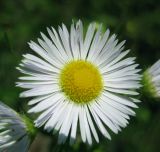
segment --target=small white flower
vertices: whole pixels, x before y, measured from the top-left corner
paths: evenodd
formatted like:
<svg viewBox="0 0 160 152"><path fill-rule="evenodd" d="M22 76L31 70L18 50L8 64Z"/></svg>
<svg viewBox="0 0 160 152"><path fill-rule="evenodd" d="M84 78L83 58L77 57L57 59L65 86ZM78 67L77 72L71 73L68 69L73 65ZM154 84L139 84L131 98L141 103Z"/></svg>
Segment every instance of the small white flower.
<svg viewBox="0 0 160 152"><path fill-rule="evenodd" d="M27 135L26 128L25 124L15 111L14 111L7 106L0 102L0 152L27 152L28 150L30 141Z"/></svg>
<svg viewBox="0 0 160 152"><path fill-rule="evenodd" d="M146 91L150 93L151 96L156 97L160 97L160 61L159 59L156 63L147 70L146 71L144 75L145 79L144 85L145 89L147 89Z"/></svg>
<svg viewBox="0 0 160 152"><path fill-rule="evenodd" d="M90 24L85 36L83 34L83 26L81 21L77 21L76 25L72 24L69 32L64 24L58 29L58 33L53 27L51 29L47 28L50 39L41 32L42 39L38 39L39 44L35 44L32 40L29 44L30 48L39 56L28 54L24 55L24 59L18 68L23 74L28 75L18 78L23 81L16 84L21 87L30 90L21 93L20 97L35 97L28 103L33 107L28 111L31 113L40 113L39 117L36 119L35 124L38 127L44 126L47 131L55 130L59 130L59 143L64 143L69 135L71 144L76 138L77 127L80 127L80 131L83 142L87 142L92 145L92 135L98 143L99 139L97 132L98 128L102 134L109 139L111 138L108 132L109 127L115 134L128 124L129 115L136 115L132 108L138 108L134 102L140 102L131 96L139 94L134 90L140 87L139 81L141 76L137 73L141 70L135 68L139 65L135 64L134 57L123 59L129 52L129 50L123 51L125 41L118 44L118 41L115 34L109 37L110 31L108 30L103 34L101 30L102 26L99 26L97 30L95 24Z"/></svg>

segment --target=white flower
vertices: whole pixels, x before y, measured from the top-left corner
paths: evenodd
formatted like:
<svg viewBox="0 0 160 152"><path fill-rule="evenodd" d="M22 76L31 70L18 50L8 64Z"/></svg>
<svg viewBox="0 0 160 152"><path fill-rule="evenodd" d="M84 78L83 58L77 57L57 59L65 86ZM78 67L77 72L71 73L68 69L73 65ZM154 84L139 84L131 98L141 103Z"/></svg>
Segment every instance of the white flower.
<svg viewBox="0 0 160 152"><path fill-rule="evenodd" d="M151 96L156 97L160 97L160 61L159 59L156 63L147 70L146 71L144 75L145 80L144 85L145 88L147 92L149 92Z"/></svg>
<svg viewBox="0 0 160 152"><path fill-rule="evenodd" d="M69 135L71 144L76 137L77 128L80 127L80 131L83 142L87 142L92 145L92 135L98 143L99 139L97 132L97 127L103 135L109 139L111 138L108 132L109 127L115 134L128 124L129 115L135 115L135 112L130 108L138 108L134 102L140 102L131 96L139 94L134 90L140 87L139 81L141 76L137 73L141 70L135 69L139 64L135 64L134 57L123 59L129 52L129 50L123 51L125 41L118 44L118 40L116 40L116 35L109 36L109 29L103 35L101 31L102 26L99 26L96 31L95 24L90 24L85 36L83 34L83 26L81 21L77 21L76 25L72 24L69 32L64 24L58 29L58 33L53 27L51 29L47 28L50 39L41 32L42 39L38 39L39 44L35 44L32 40L29 44L30 48L39 56L28 54L24 55L24 59L18 69L27 76L20 77L21 82L16 83L21 87L30 90L21 93L20 97L35 97L28 103L33 107L28 111L31 113L40 113L39 117L35 120L35 124L38 128L44 125L44 129L48 131L55 130L59 130L59 143L64 143Z"/></svg>
<svg viewBox="0 0 160 152"><path fill-rule="evenodd" d="M15 111L14 111L7 106L0 102L0 151L3 152L27 152L28 150L30 141L27 135L26 128L25 124Z"/></svg>

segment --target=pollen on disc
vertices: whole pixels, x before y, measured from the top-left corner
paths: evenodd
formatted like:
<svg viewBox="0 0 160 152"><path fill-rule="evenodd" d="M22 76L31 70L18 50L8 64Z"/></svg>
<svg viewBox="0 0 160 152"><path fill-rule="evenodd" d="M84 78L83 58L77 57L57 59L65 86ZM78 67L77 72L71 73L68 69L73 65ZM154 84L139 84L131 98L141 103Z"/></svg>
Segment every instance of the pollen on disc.
<svg viewBox="0 0 160 152"><path fill-rule="evenodd" d="M103 84L102 77L97 67L95 66L91 63L87 61L79 60L75 61L72 61L66 64L61 71L59 81L60 86L66 97L73 101L73 102L80 103L87 103L97 98L100 94L103 88Z"/></svg>

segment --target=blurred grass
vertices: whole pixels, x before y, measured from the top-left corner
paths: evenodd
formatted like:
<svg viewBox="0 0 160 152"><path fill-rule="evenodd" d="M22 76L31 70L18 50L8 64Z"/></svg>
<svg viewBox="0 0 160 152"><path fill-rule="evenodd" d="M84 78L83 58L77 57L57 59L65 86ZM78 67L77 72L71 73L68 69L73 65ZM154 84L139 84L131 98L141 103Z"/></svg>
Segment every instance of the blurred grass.
<svg viewBox="0 0 160 152"><path fill-rule="evenodd" d="M46 27L52 26L56 27L63 22L69 27L73 19L81 19L84 23L86 25L91 22L95 21L99 23L103 23L104 28L110 28L112 33L115 32L120 40L126 39L127 41L126 48L131 48L131 55L137 56L137 63L138 61L143 69L144 69L154 63L160 56L160 0L123 0L119 1L115 0L75 0L77 1L69 0L22 0L1 0L0 3L0 87L0 99L18 111L25 109L27 99L19 99L18 94L20 93L21 89L15 87L15 83L19 74L15 68L20 62L23 53L29 52L30 50L27 44L28 41L33 40L40 36L39 32L42 31L46 34ZM101 138L100 143L93 146L89 147L79 142L73 147L67 146L56 146L56 138L48 137L50 141L48 139L50 146L49 151L68 151L83 152L87 151L100 152L159 152L160 130L160 101L155 100L142 95L141 99L143 102L139 104L140 108L136 110L137 116L131 119L129 126L117 135L112 134L112 141ZM45 138L36 137L41 140L41 142L34 144L35 147L39 145Z"/></svg>

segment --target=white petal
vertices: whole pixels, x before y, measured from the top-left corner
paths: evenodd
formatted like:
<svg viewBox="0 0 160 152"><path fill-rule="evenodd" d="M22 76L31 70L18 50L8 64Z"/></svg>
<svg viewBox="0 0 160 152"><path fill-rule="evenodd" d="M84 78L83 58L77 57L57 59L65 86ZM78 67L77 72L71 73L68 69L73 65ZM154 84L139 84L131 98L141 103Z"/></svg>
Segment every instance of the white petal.
<svg viewBox="0 0 160 152"><path fill-rule="evenodd" d="M34 96L45 95L55 92L59 91L60 87L59 89L59 86L53 85L51 85L46 88L46 86L44 85L38 88L34 88L27 91L22 92L20 95L20 97L30 97Z"/></svg>
<svg viewBox="0 0 160 152"><path fill-rule="evenodd" d="M91 41L92 41L95 30L95 24L90 24L87 31L84 42L83 47L81 51L82 55L81 53L82 57L81 55L82 59L86 59L89 49L90 45L91 45Z"/></svg>
<svg viewBox="0 0 160 152"><path fill-rule="evenodd" d="M52 55L53 59L60 63L64 64L65 62L65 60L62 56L64 55L60 52L59 51L55 46L50 39L46 37L42 32L41 35L44 40L48 46L49 48L45 50L50 54L51 57Z"/></svg>
<svg viewBox="0 0 160 152"><path fill-rule="evenodd" d="M62 124L61 128L59 132L59 138L58 142L60 143L64 143L65 142L70 130L71 126L71 124L73 116L73 105L68 103L67 108L66 106L66 111L63 115L63 119L65 115L65 119Z"/></svg>
<svg viewBox="0 0 160 152"><path fill-rule="evenodd" d="M45 125L44 129L48 131L48 132L52 130L54 128L58 121L61 114L61 112L62 114L65 109L67 105L67 102L63 101L64 102L60 102L59 104L53 112L52 116L51 117L47 122Z"/></svg>
<svg viewBox="0 0 160 152"><path fill-rule="evenodd" d="M135 91L128 90L126 89L127 90L123 89L121 89L117 88L119 89L115 88L110 88L106 86L105 89L105 90L115 93L123 94L132 95L138 95L139 93Z"/></svg>
<svg viewBox="0 0 160 152"><path fill-rule="evenodd" d="M73 58L76 59L78 59L78 55L77 46L76 41L77 43L76 37L76 33L75 29L74 24L71 25L70 34L70 39L71 49L73 54Z"/></svg>
<svg viewBox="0 0 160 152"><path fill-rule="evenodd" d="M72 126L71 131L70 144L74 144L73 143L76 138L77 127L78 121L79 109L75 104L74 106L73 109L74 107L73 111L73 115Z"/></svg>
<svg viewBox="0 0 160 152"><path fill-rule="evenodd" d="M87 106L85 106L86 113L89 125L93 134L95 139L96 139L97 142L99 142L98 134L97 133L92 120Z"/></svg>
<svg viewBox="0 0 160 152"><path fill-rule="evenodd" d="M90 146L92 143L92 139L90 130L87 118L86 113L85 107L83 107L82 111L83 109L84 119L83 117L84 121L85 129L86 133L86 137L89 144Z"/></svg>
<svg viewBox="0 0 160 152"><path fill-rule="evenodd" d="M102 49L107 41L109 37L109 34L110 32L108 28L107 30L104 34L102 38L97 46L96 50L94 54L91 58L91 61L95 62L95 60L97 60L99 55L100 55Z"/></svg>
<svg viewBox="0 0 160 152"><path fill-rule="evenodd" d="M65 25L63 23L62 28L60 26L58 30L59 32L59 34L61 38L63 46L65 49L67 56L68 54L69 59L73 59L73 55L70 47L69 38L69 34L67 29Z"/></svg>
<svg viewBox="0 0 160 152"><path fill-rule="evenodd" d="M79 119L80 129L81 135L83 142L86 142L86 138L85 125L84 119L83 106L80 106L79 109Z"/></svg>
<svg viewBox="0 0 160 152"><path fill-rule="evenodd" d="M135 108L137 108L137 105L130 101L129 98L126 97L126 98L119 95L115 95L112 93L107 92L109 91L105 91L104 95L109 98L115 101L128 106Z"/></svg>
<svg viewBox="0 0 160 152"><path fill-rule="evenodd" d="M27 112L31 113L35 112L34 113L40 112L46 109L47 109L52 106L53 108L53 104L54 106L57 102L61 102L59 101L64 99L62 95L57 93L54 95L53 95L50 97L46 99L45 99L37 104L37 105L32 108Z"/></svg>
<svg viewBox="0 0 160 152"><path fill-rule="evenodd" d="M100 130L101 132L106 138L111 139L111 138L109 134L103 125L97 114L96 114L93 109L89 104L89 108L92 115L96 123L96 124Z"/></svg>
<svg viewBox="0 0 160 152"><path fill-rule="evenodd" d="M118 131L116 127L109 118L105 116L99 108L95 102L93 105L92 103L92 108L98 116L98 118L99 116L101 120L115 133L118 133Z"/></svg>

